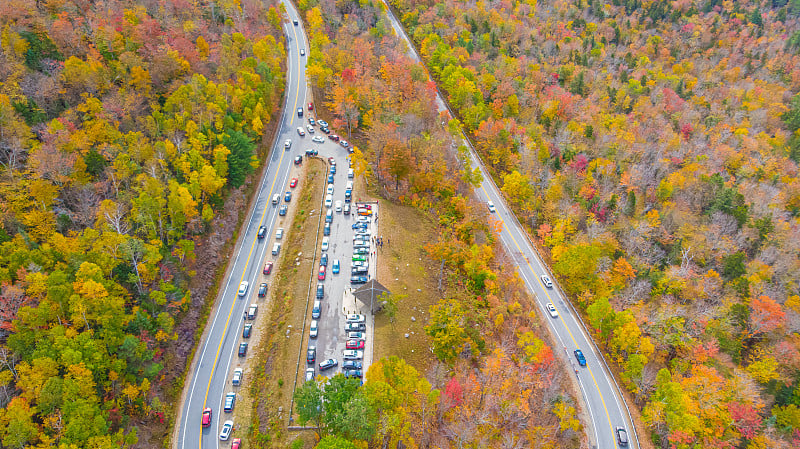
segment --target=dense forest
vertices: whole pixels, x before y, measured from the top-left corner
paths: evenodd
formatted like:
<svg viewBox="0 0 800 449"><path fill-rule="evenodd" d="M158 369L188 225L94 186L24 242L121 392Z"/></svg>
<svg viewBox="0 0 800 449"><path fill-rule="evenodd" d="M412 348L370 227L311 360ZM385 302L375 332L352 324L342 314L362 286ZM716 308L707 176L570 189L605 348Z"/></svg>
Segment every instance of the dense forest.
<svg viewBox="0 0 800 449"><path fill-rule="evenodd" d="M743 1L644 1L638 0L504 1L391 0L429 68L510 203L546 252L562 287L585 313L597 341L614 363L656 448L776 448L800 446L800 182L797 171L800 160L800 2L795 0Z"/></svg>
<svg viewBox="0 0 800 449"><path fill-rule="evenodd" d="M415 368L398 358L385 358L371 365L362 388L338 375L328 382L307 382L295 395L300 422L320 427L320 448L388 447L470 447L579 447L587 442L563 368L550 347L530 299L486 218L486 207L471 200L473 184L479 179L457 147L460 137L457 124L436 109L434 85L429 82L424 68L406 55L407 46L393 32L380 1L300 1L310 44L307 74L335 118L332 125L358 144L352 161L384 198L416 207L438 223L438 235L431 235L425 249L430 258L443 266L440 300L431 308L426 330L434 357L429 366Z"/></svg>
<svg viewBox="0 0 800 449"><path fill-rule="evenodd" d="M209 227L231 193L259 166L262 134L279 108L284 86L282 16L277 1L91 0L5 0L0 3L0 314L0 435L3 447L57 447L84 448L155 447L163 444L143 436L133 423L148 422L167 430L173 415L176 389L166 379L180 379L184 362L168 361L176 341L175 324L191 304L206 300L190 291L189 280L195 273L195 249L206 241Z"/></svg>

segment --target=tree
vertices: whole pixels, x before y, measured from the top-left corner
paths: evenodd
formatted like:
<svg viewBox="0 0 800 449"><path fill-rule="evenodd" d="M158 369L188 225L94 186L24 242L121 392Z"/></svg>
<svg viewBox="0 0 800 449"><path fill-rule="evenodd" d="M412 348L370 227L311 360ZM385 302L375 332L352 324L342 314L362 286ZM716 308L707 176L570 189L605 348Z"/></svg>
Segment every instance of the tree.
<svg viewBox="0 0 800 449"><path fill-rule="evenodd" d="M302 426L309 422L313 422L317 429L318 435L323 435L322 423L324 418L323 401L323 393L316 381L305 382L299 389L294 392L294 397L297 408L298 420Z"/></svg>
<svg viewBox="0 0 800 449"><path fill-rule="evenodd" d="M228 131L223 139L223 144L230 152L227 159L228 171L228 182L234 188L240 187L244 182L247 175L251 173L254 169L251 163L254 154L255 144L243 133L239 131Z"/></svg>
<svg viewBox="0 0 800 449"><path fill-rule="evenodd" d="M356 449L359 447L354 444L346 439L339 436L325 436L319 441L315 447L315 449Z"/></svg>

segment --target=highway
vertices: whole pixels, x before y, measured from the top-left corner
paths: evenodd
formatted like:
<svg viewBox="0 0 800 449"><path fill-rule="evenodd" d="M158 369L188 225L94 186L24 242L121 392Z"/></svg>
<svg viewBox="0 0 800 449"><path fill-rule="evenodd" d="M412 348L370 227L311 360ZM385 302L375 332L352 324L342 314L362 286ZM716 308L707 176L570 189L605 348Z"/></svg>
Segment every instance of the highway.
<svg viewBox="0 0 800 449"><path fill-rule="evenodd" d="M288 48L286 101L274 149L268 153L265 170L256 193L255 206L247 218L227 276L222 283L222 291L211 313L203 341L199 342L191 370L185 380L182 405L178 417L173 441L174 447L182 449L230 447L232 438L243 437L249 423L238 423L229 441L220 441L219 435L223 422L233 418L233 413L223 413L224 394L240 389L231 385L231 373L236 366L243 366L248 357L238 357L237 350L242 339L243 315L249 304L259 303L259 313L266 313L266 302L257 296L258 284L275 276L264 276L262 272L265 255L271 260L279 258L271 254L275 231L281 224L283 217L279 217L278 206L271 204L273 194L280 194L279 204L286 204L283 197L288 188L294 157L303 153L312 136L299 137L295 129L306 124L305 117L298 117L297 108L306 109L305 56L300 56L300 49L309 50L298 14L290 2L283 2L291 20L297 20L298 26L289 21L283 23ZM201 427L201 417L205 407L212 407L213 413L210 427ZM249 281L249 289L244 297L236 294L242 280ZM256 235L261 224L267 227L267 238L259 240ZM292 139L293 144L288 151L284 150L285 139Z"/></svg>
<svg viewBox="0 0 800 449"><path fill-rule="evenodd" d="M471 143L464 136L464 142L470 149L472 166L480 169L483 181L475 193L480 201L493 201L497 212L492 214L494 219L502 223L500 239L505 249L515 262L520 276L539 306L542 314L549 322L554 339L561 347L553 350L564 354L570 365L570 371L575 373L577 383L580 387L590 420L586 429L588 437L595 447L602 449L620 447L617 441L616 427L626 428L630 442L627 447L638 448L638 442L629 412L616 384L596 348L591 342L580 319L556 284L553 288L546 288L541 279L541 274L548 274L551 279L556 280L537 253L486 170ZM401 24L387 6L387 13L395 31L409 46L408 56L417 61L421 61ZM573 350L580 349L584 354L587 362L585 367L578 366ZM558 313L558 318L551 318L544 306L552 302ZM442 111L447 108L437 88L437 103Z"/></svg>

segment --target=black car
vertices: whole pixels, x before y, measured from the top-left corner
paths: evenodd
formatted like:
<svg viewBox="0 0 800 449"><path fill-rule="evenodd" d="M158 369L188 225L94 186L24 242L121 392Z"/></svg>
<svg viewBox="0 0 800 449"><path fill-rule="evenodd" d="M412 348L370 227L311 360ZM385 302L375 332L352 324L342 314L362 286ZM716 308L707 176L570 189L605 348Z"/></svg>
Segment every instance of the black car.
<svg viewBox="0 0 800 449"><path fill-rule="evenodd" d="M259 230L258 231L258 239L262 239L265 237L267 230L268 229L264 226L260 226Z"/></svg>
<svg viewBox="0 0 800 449"><path fill-rule="evenodd" d="M343 371L344 376L347 378L362 378L363 374L361 370L349 369L347 369Z"/></svg>
<svg viewBox="0 0 800 449"><path fill-rule="evenodd" d="M294 162L295 165L299 165L302 164L302 157L303 156L299 155L295 157Z"/></svg>
<svg viewBox="0 0 800 449"><path fill-rule="evenodd" d="M317 156L318 154L318 150L314 149L308 149L305 151L305 155L308 157L313 156Z"/></svg>
<svg viewBox="0 0 800 449"><path fill-rule="evenodd" d="M367 282L368 278L365 276L351 276L350 280L351 284L363 284Z"/></svg>
<svg viewBox="0 0 800 449"><path fill-rule="evenodd" d="M244 342L240 343L237 356L242 357L246 356L247 351L248 347L248 343Z"/></svg>
<svg viewBox="0 0 800 449"><path fill-rule="evenodd" d="M297 112L298 117L303 117L303 109L298 107Z"/></svg>
<svg viewBox="0 0 800 449"><path fill-rule="evenodd" d="M353 360L350 360L343 362L342 368L345 369L354 369L358 370L362 369L362 363L361 361Z"/></svg>
<svg viewBox="0 0 800 449"><path fill-rule="evenodd" d="M315 346L309 346L307 352L307 363L312 365L315 361L316 354L316 350Z"/></svg>
<svg viewBox="0 0 800 449"><path fill-rule="evenodd" d="M349 322L345 324L345 332L365 332L366 330L366 324L361 322Z"/></svg>
<svg viewBox="0 0 800 449"><path fill-rule="evenodd" d="M326 222L324 227L323 230L323 235L326 236L330 236L331 229L330 225L331 224Z"/></svg>
<svg viewBox="0 0 800 449"><path fill-rule="evenodd" d="M331 132L327 126L321 126L320 129L323 133L328 134Z"/></svg>
<svg viewBox="0 0 800 449"><path fill-rule="evenodd" d="M319 366L320 371L323 371L337 366L338 365L338 361L337 360L332 358L333 359L328 359L320 363Z"/></svg>
<svg viewBox="0 0 800 449"><path fill-rule="evenodd" d="M292 197L292 193L289 191L287 191L284 198L285 202L290 202Z"/></svg>
<svg viewBox="0 0 800 449"><path fill-rule="evenodd" d="M323 299L324 295L324 285L318 283L316 293L316 298L319 299Z"/></svg>
<svg viewBox="0 0 800 449"><path fill-rule="evenodd" d="M252 324L249 323L244 325L242 336L244 338L250 338L252 330Z"/></svg>
<svg viewBox="0 0 800 449"><path fill-rule="evenodd" d="M323 253L320 259L320 265L323 266L327 266L328 264L328 255L327 253Z"/></svg>
<svg viewBox="0 0 800 449"><path fill-rule="evenodd" d="M279 215L281 216L285 216L288 210L288 207L284 204L283 206L282 204L279 210Z"/></svg>
<svg viewBox="0 0 800 449"><path fill-rule="evenodd" d="M296 27L298 24L298 20L294 19L296 20L293 20L293 23Z"/></svg>
<svg viewBox="0 0 800 449"><path fill-rule="evenodd" d="M261 283L258 292L258 296L261 297L265 297L268 289L267 283Z"/></svg>

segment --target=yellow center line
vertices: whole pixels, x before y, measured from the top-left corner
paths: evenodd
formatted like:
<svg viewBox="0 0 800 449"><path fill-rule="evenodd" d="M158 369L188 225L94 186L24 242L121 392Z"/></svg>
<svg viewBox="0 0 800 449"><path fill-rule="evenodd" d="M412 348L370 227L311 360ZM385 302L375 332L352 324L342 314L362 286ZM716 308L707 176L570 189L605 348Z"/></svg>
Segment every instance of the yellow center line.
<svg viewBox="0 0 800 449"><path fill-rule="evenodd" d="M207 402L212 380L219 357L224 339L228 329L233 311L239 299L238 293L229 311L220 341L218 345L208 381L207 387L204 398L203 409L207 408ZM274 179L272 181L267 197L268 201L271 196L280 173L280 169L285 152L285 150L281 152ZM248 254L239 284L244 280L254 250L259 239L254 239ZM298 71L297 84L294 107L296 109L300 86L299 79L299 61L298 63ZM258 224L263 223L268 207L266 203ZM202 441L203 435L200 431L199 438L199 443L198 447L202 448ZM298 44L298 56L299 54L299 42L297 39L297 33L293 26L295 36L295 40ZM293 124L294 116L292 115L290 123ZM277 144L274 151L278 151Z"/></svg>
<svg viewBox="0 0 800 449"><path fill-rule="evenodd" d="M587 366L586 368L592 378L596 388L596 390L600 397L612 434L613 435L614 430L611 424L610 416L605 401L595 377L591 369ZM555 308L555 306L547 288L543 284L540 277L537 276L529 260L525 256L525 262L528 267L541 286L549 301ZM578 345L569 327L564 320L560 312L558 316L568 333L576 348ZM509 229L508 234L519 252L522 253L522 249ZM482 189L486 198L490 198L485 188L481 186ZM614 445L616 448L616 441Z"/></svg>

